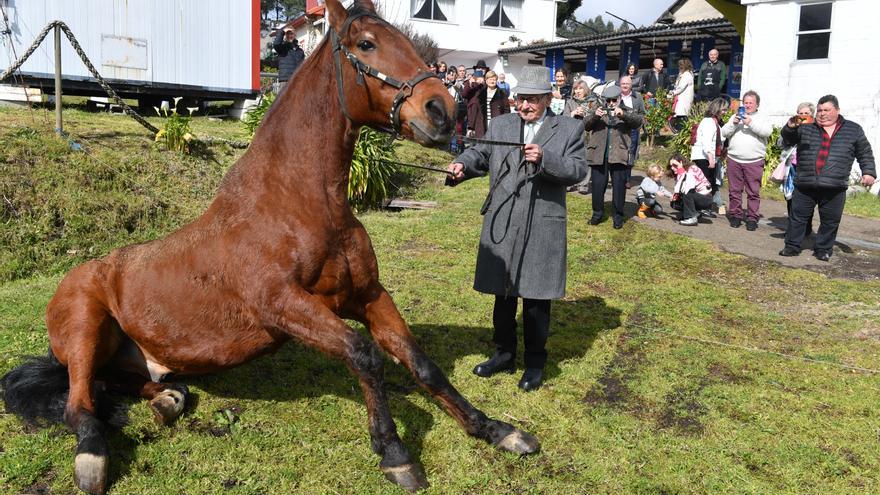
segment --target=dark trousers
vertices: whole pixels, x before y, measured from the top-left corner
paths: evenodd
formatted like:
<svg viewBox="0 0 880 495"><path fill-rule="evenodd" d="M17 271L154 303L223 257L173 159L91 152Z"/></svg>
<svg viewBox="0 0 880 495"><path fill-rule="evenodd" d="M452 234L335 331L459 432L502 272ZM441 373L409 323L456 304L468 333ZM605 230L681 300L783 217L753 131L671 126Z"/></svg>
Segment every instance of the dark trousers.
<svg viewBox="0 0 880 495"><path fill-rule="evenodd" d="M792 199L786 200L787 208L787 216L788 220L787 223L786 232L790 229L790 225L792 214ZM805 223L805 236L812 234L813 212L811 212L808 219Z"/></svg>
<svg viewBox="0 0 880 495"><path fill-rule="evenodd" d="M716 171L718 166L716 162L716 168L709 168L709 164L708 160L704 159L697 159L693 160L694 164L698 166L703 173L706 178L709 182L711 186L712 195L714 195L718 189L718 185L716 182Z"/></svg>
<svg viewBox="0 0 880 495"><path fill-rule="evenodd" d="M793 192L789 227L786 233L785 246L799 250L806 233L807 223L811 220L814 209L818 206L820 221L819 228L815 237L814 252L831 252L834 244L841 219L846 198L846 189L816 189L800 188L796 186Z"/></svg>
<svg viewBox="0 0 880 495"><path fill-rule="evenodd" d="M697 211L709 209L713 203L713 198L709 195L700 194L693 190L682 196L683 216L684 219L695 217L697 216Z"/></svg>
<svg viewBox="0 0 880 495"><path fill-rule="evenodd" d="M622 221L624 217L624 210L626 191L627 173L629 168L624 164L610 164L606 166L601 165L597 166L591 166L592 215L596 218L601 218L604 211L604 198L608 183L610 172L610 178L612 185L612 202L613 210L612 214L614 219Z"/></svg>
<svg viewBox="0 0 880 495"><path fill-rule="evenodd" d="M539 300L523 298L523 339L525 348L524 355L524 361L526 368L543 368L547 359L547 353L545 347L549 332L551 300ZM517 348L517 325L516 318L518 298L496 295L493 316L494 333L493 338L499 352L508 352L515 356Z"/></svg>
<svg viewBox="0 0 880 495"><path fill-rule="evenodd" d="M627 164L628 166L626 173L627 184L631 178L632 167L637 159L640 142L640 128L636 128L631 131L631 143L629 152L629 156Z"/></svg>

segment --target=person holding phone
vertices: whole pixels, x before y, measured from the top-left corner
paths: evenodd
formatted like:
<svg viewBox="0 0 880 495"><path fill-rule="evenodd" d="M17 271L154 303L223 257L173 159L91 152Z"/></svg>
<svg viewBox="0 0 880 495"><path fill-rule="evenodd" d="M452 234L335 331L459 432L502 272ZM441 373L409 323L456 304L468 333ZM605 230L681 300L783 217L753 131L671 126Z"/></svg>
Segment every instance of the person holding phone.
<svg viewBox="0 0 880 495"><path fill-rule="evenodd" d="M760 190L764 167L767 141L773 131L772 122L759 112L760 97L756 91L748 91L744 94L737 114L721 128L722 139L729 139L729 146L727 152L727 176L729 183L729 191L728 220L731 227L738 228L745 221L747 231L753 231L757 229L760 216ZM743 211L742 195L745 190L747 198L747 211Z"/></svg>
<svg viewBox="0 0 880 495"><path fill-rule="evenodd" d="M813 249L815 257L821 261L829 261L842 216L850 174L854 160L858 162L862 175L861 183L868 187L874 184L876 177L875 161L871 147L861 126L841 116L837 96L828 94L818 100L816 117L814 123L795 114L780 131L784 142L788 146L797 146L797 158L798 170L794 185L791 216L785 238L785 247L779 252L779 256L796 256L800 254L807 222L814 210L818 206L820 222Z"/></svg>

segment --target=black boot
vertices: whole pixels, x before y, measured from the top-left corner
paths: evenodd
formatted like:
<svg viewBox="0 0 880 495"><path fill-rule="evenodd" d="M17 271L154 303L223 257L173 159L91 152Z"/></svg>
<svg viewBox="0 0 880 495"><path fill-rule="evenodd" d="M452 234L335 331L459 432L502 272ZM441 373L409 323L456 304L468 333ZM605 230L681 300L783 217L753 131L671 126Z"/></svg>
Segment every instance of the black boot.
<svg viewBox="0 0 880 495"><path fill-rule="evenodd" d="M514 357L511 353L497 351L490 359L479 364L473 369L473 373L481 377L489 377L499 372L513 373L515 369L515 361Z"/></svg>
<svg viewBox="0 0 880 495"><path fill-rule="evenodd" d="M519 388L525 391L531 391L540 388L542 384L542 369L538 368L527 368L523 374L518 384Z"/></svg>

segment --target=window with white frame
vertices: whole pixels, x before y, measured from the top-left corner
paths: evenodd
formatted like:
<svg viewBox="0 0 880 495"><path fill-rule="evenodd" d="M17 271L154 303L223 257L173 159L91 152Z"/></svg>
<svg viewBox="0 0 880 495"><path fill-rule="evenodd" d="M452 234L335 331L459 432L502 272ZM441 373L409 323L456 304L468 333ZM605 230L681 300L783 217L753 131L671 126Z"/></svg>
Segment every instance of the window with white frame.
<svg viewBox="0 0 880 495"><path fill-rule="evenodd" d="M523 0L482 0L481 19L482 26L516 29L520 24Z"/></svg>
<svg viewBox="0 0 880 495"><path fill-rule="evenodd" d="M412 18L449 22L453 22L454 6L454 0L411 0Z"/></svg>
<svg viewBox="0 0 880 495"><path fill-rule="evenodd" d="M797 60L823 59L828 58L830 40L832 3L801 4L798 33L797 54Z"/></svg>

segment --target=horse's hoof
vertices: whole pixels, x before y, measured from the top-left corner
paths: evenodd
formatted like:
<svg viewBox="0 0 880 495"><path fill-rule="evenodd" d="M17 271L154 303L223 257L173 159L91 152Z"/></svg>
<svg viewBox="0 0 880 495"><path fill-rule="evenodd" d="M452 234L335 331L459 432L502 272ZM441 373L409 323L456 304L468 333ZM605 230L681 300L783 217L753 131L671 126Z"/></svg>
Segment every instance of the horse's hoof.
<svg viewBox="0 0 880 495"><path fill-rule="evenodd" d="M422 468L419 464L412 463L394 467L381 468L388 480L400 486L409 492L415 492L427 488L429 484Z"/></svg>
<svg viewBox="0 0 880 495"><path fill-rule="evenodd" d="M540 449L540 444L537 438L528 433L516 429L503 438L497 445L498 448L510 452L522 455L526 455L538 452Z"/></svg>
<svg viewBox="0 0 880 495"><path fill-rule="evenodd" d="M166 425L170 423L183 412L185 405L185 396L183 392L175 389L166 389L155 396L149 403L150 407L153 412L156 422L160 425Z"/></svg>
<svg viewBox="0 0 880 495"><path fill-rule="evenodd" d="M102 495L106 492L106 487L108 468L108 457L87 453L81 453L76 455L75 462L75 482L79 489L87 493L97 495Z"/></svg>

